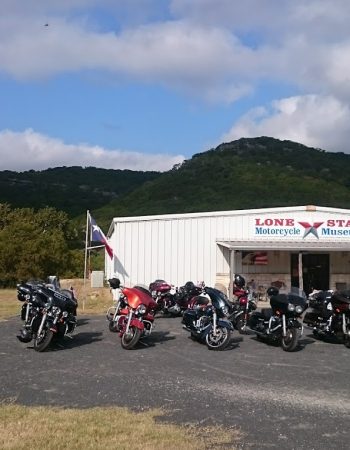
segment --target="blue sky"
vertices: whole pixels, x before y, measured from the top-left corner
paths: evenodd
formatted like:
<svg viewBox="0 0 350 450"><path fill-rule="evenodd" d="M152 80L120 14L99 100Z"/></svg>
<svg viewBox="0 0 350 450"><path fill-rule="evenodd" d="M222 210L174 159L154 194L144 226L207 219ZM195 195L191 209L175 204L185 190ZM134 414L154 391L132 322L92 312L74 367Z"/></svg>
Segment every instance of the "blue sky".
<svg viewBox="0 0 350 450"><path fill-rule="evenodd" d="M350 121L350 2L344 0L189 0L0 0L0 170L24 170L73 165L138 170L165 170L197 153L241 137L269 136L291 140L326 150L349 153Z"/></svg>

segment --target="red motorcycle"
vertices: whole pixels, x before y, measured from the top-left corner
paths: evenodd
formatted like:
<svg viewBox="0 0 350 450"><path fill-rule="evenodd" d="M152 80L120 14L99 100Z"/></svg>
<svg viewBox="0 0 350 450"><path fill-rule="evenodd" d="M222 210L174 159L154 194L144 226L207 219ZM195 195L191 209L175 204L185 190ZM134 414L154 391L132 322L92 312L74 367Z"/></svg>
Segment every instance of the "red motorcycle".
<svg viewBox="0 0 350 450"><path fill-rule="evenodd" d="M133 349L142 337L150 335L152 331L153 327L155 311L157 308L157 304L152 298L149 292L144 288L136 286L131 288L120 286L120 296L121 302L117 313L113 320L115 328L121 338L121 344L124 349Z"/></svg>
<svg viewBox="0 0 350 450"><path fill-rule="evenodd" d="M175 288L164 280L158 279L149 284L149 290L152 297L157 304L157 311L166 314L170 314L175 316L180 313L180 308L176 301L175 296Z"/></svg>

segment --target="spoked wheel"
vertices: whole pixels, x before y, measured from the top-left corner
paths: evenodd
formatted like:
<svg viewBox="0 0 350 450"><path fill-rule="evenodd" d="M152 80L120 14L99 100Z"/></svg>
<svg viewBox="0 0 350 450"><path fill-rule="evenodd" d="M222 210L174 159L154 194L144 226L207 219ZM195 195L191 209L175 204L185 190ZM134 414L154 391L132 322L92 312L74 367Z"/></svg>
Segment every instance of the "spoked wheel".
<svg viewBox="0 0 350 450"><path fill-rule="evenodd" d="M41 334L36 336L34 340L34 349L39 352L42 352L47 349L51 342L54 334L50 329L46 328L44 328L41 333Z"/></svg>
<svg viewBox="0 0 350 450"><path fill-rule="evenodd" d="M285 337L282 336L281 344L282 348L284 351L288 351L290 352L295 350L297 346L298 342L298 330L295 328L287 328L287 333Z"/></svg>
<svg viewBox="0 0 350 450"><path fill-rule="evenodd" d="M139 340L141 336L141 330L138 328L134 326L130 326L129 329L128 333L124 333L121 338L121 344L124 349L133 349Z"/></svg>
<svg viewBox="0 0 350 450"><path fill-rule="evenodd" d="M223 350L226 348L230 341L231 336L231 332L232 331L227 328L223 327L217 327L216 329L216 333L214 333L214 329L212 328L208 334L206 336L206 341L207 347L211 350Z"/></svg>

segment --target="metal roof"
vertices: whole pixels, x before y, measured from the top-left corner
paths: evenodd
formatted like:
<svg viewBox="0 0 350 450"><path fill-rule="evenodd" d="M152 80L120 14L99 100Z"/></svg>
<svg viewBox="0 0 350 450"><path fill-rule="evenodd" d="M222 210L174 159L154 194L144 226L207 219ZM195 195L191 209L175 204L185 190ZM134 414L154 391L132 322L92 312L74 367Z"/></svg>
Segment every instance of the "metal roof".
<svg viewBox="0 0 350 450"><path fill-rule="evenodd" d="M283 241L279 240L273 241L245 240L235 240L217 239L217 244L224 247L235 250L268 250L291 251L310 251L310 250L319 252L326 251L350 251L350 242L324 241Z"/></svg>

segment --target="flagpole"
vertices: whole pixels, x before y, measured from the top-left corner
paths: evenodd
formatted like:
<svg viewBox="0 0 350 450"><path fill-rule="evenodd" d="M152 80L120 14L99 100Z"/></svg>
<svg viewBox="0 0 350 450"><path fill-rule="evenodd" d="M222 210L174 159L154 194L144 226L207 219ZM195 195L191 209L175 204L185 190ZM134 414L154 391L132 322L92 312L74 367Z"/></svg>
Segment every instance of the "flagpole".
<svg viewBox="0 0 350 450"><path fill-rule="evenodd" d="M88 244L89 224L89 218L90 214L88 209L87 211L86 220L86 229L85 248L84 267L84 271L83 294L83 312L85 308L86 290L86 285L87 265L87 260Z"/></svg>

